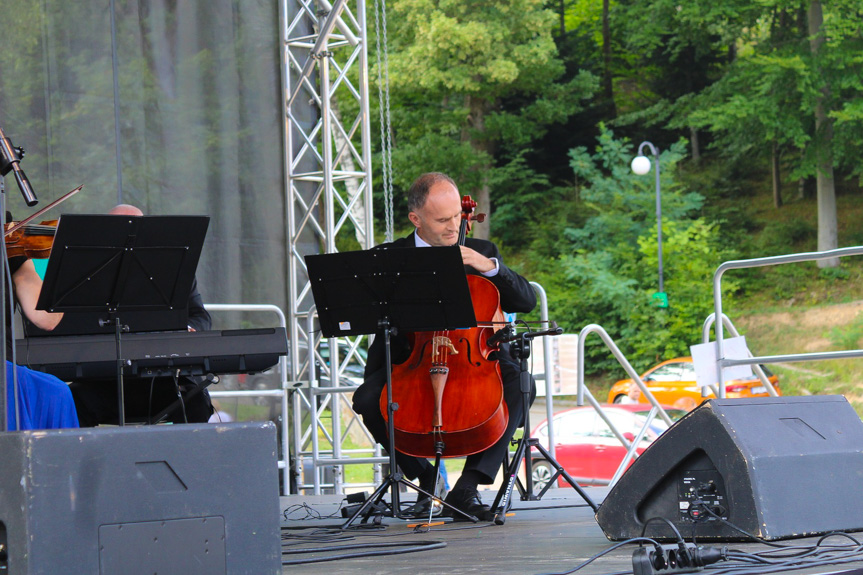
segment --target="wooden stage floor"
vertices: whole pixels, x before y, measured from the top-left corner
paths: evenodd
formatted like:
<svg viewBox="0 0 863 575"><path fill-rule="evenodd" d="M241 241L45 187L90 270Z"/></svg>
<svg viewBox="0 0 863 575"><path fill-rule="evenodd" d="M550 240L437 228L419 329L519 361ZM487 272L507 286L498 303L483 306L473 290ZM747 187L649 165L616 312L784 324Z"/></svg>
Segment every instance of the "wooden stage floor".
<svg viewBox="0 0 863 575"><path fill-rule="evenodd" d="M283 561L305 561L330 557L334 560L283 566L283 574L415 574L420 573L458 575L466 574L540 574L569 572L590 558L612 548L616 544L607 540L594 518L591 510L575 490L560 488L549 492L539 501L515 501L504 525L460 523L448 523L431 527L427 532L415 533L407 521L385 518L379 528L364 526L357 520L350 529L340 529L344 522L339 509L344 497L334 495L281 497L282 515ZM604 575L632 573L632 553L638 544L628 543L611 551L579 570L579 574ZM776 571L802 574L851 573L863 575L863 554L849 562L841 564ZM759 543L711 543L708 545L755 553L764 553L770 547ZM586 488L587 495L598 505L604 497L608 488ZM819 538L778 541L782 545L813 545ZM719 562L704 572L725 573L730 563ZM484 503L492 503L497 491L480 492ZM831 537L833 545L852 544L845 537ZM415 498L412 491L403 497L409 501ZM299 553L304 549L318 549L312 553Z"/></svg>

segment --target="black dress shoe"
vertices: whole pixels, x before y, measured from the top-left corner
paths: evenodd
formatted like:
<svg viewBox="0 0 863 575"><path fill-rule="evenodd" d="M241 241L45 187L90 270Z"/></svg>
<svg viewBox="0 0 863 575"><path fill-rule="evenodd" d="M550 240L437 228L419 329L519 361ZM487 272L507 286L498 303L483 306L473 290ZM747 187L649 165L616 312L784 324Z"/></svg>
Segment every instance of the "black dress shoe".
<svg viewBox="0 0 863 575"><path fill-rule="evenodd" d="M491 511L489 506L483 504L476 489L471 489L461 488L461 489L451 491L444 501L450 505L469 515L475 516L480 521L493 521L494 515ZM470 521L470 519L445 507L443 513L444 516L452 517L455 522L466 521Z"/></svg>
<svg viewBox="0 0 863 575"><path fill-rule="evenodd" d="M421 493L417 493L418 498L417 502L406 508L402 511L402 515L418 517L428 516L431 509L433 517L439 515L441 511L442 505ZM432 488L427 486L420 482L420 487L424 490L434 494L441 499L445 498L447 494L445 487L445 481L443 476L438 476L436 487Z"/></svg>

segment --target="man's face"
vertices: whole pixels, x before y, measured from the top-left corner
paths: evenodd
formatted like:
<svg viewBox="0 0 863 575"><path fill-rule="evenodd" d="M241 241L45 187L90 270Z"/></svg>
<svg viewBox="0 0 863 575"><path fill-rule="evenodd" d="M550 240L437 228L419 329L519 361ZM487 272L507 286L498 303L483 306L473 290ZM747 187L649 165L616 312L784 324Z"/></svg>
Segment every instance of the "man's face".
<svg viewBox="0 0 863 575"><path fill-rule="evenodd" d="M462 211L459 191L452 185L444 180L433 185L422 208L409 214L409 218L416 228L419 236L432 246L450 246L457 243Z"/></svg>

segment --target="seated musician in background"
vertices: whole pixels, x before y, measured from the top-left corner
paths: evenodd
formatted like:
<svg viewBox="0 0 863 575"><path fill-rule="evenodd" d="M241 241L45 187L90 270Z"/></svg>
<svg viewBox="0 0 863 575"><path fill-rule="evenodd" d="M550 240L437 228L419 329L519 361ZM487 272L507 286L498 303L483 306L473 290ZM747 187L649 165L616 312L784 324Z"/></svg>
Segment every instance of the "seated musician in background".
<svg viewBox="0 0 863 575"><path fill-rule="evenodd" d="M144 380L128 378L124 378L124 407L125 417L132 420L152 417L174 403L178 404L168 412L166 420L175 423L203 423L208 421L213 412L208 390L199 388L199 383L190 378L180 377L177 383L183 397L182 405L179 401L173 377L155 377ZM116 423L119 419L116 380L76 380L70 384L81 427L91 427L103 423ZM208 331L211 326L211 317L204 307L202 298L198 291L196 278L192 284L188 302L188 331ZM120 204L109 211L110 215L142 216L143 212L135 206Z"/></svg>
<svg viewBox="0 0 863 575"><path fill-rule="evenodd" d="M35 429L70 428L78 427L78 419L70 390L66 383L51 375L29 369L23 366L16 366L18 385L18 410L21 419L17 426L13 380L12 361L13 342L11 329L13 315L8 299L3 303L6 307L6 339L7 417L8 429L30 430ZM36 271L32 260L22 256L8 258L14 293L21 313L34 324L45 330L53 330L63 317L63 313L52 313L35 309L43 282ZM11 214L7 213L7 221L12 221Z"/></svg>
<svg viewBox="0 0 863 575"><path fill-rule="evenodd" d="M482 503L477 489L479 484L491 484L502 465L515 430L523 423L523 397L519 388L520 365L509 353L509 344L502 344L500 350L492 353L491 358L499 361L504 390L504 399L509 411L509 421L501 438L487 450L467 456L463 472L445 499L448 504L482 520L493 520L493 514L488 505ZM410 186L408 194L409 219L416 229L410 236L376 247L380 249L407 247L452 246L458 243L462 210L460 194L453 180L442 173L425 173ZM536 295L527 280L504 265L496 244L486 240L468 238L460 249L467 274L479 274L490 280L499 290L501 307L504 312L530 312L536 305ZM353 395L353 407L377 441L385 447L388 443L387 427L380 410L380 396L386 384L384 337L376 337L369 350L364 382ZM434 492L435 484L434 466L426 459L413 457L400 452L397 445L396 462L409 479L418 478L420 487L428 492ZM392 361L396 364L406 361L410 354L408 340L401 334L391 338ZM456 521L464 519L460 514L452 514ZM531 395L535 396L535 382L531 381L533 389ZM427 514L426 507L417 511ZM431 502L419 502L425 506Z"/></svg>

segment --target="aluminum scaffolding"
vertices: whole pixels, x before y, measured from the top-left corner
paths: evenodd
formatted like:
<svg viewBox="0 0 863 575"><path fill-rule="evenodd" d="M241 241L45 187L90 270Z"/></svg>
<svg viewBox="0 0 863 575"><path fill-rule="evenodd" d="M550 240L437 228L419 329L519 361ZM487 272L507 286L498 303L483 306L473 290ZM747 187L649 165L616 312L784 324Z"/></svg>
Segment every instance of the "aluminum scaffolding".
<svg viewBox="0 0 863 575"><path fill-rule="evenodd" d="M288 289L289 379L295 387L292 396L292 472L300 490L305 486L303 453L320 434L330 444L334 457L339 457L343 438L341 413L347 418L355 417L350 409L341 409L348 396L318 388L340 386L346 381L345 368L349 362L365 364L360 352L366 346L362 338L333 338L327 343L328 358L321 355L320 335L315 326L314 306L304 258L307 254L338 252L337 244L343 249L367 249L373 246L371 143L369 113L366 13L364 0L280 0L282 84L285 121L286 216L288 244ZM312 410L332 412L332 418L310 417ZM314 484L319 485L319 466L314 461ZM315 425L313 421L329 421L329 426Z"/></svg>

